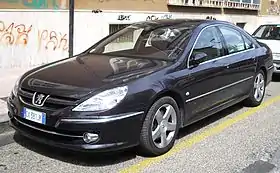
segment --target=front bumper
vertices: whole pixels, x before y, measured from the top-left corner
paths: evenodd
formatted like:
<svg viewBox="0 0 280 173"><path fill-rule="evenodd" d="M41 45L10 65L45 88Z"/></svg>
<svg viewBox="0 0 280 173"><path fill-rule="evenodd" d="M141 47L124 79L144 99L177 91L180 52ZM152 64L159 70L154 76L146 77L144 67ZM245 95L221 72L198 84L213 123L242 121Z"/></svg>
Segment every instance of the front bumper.
<svg viewBox="0 0 280 173"><path fill-rule="evenodd" d="M139 141L139 136L141 128L142 120L145 112L135 112L118 115L105 118L95 118L79 119L71 118L63 119L63 117L58 118L58 120L56 116L56 121L55 125L50 126L41 124L27 120L20 116L18 109L21 109L10 97L7 102L9 113L10 121L10 125L17 131L21 134L35 141L56 147L79 151L91 151L102 152L113 151L131 147L138 145ZM99 137L97 141L90 143L86 143L83 139L83 133L88 132L98 134Z"/></svg>

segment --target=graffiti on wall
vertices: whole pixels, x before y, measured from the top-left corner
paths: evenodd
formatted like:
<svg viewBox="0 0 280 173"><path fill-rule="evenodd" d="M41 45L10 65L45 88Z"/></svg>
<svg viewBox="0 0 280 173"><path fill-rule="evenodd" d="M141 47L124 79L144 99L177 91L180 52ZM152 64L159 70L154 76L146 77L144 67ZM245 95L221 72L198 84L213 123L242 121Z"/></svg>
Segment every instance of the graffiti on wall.
<svg viewBox="0 0 280 173"><path fill-rule="evenodd" d="M131 15L119 15L117 19L121 21L126 20L128 20L129 22Z"/></svg>
<svg viewBox="0 0 280 173"><path fill-rule="evenodd" d="M165 14L160 16L154 15L150 15L146 17L146 21L154 20L165 19L171 19L172 18L172 14Z"/></svg>
<svg viewBox="0 0 280 173"><path fill-rule="evenodd" d="M211 20L216 20L216 18L212 16L207 16L206 19Z"/></svg>
<svg viewBox="0 0 280 173"><path fill-rule="evenodd" d="M0 6L2 6L5 8L23 8L40 9L66 9L67 7L67 0L0 0ZM5 2L5 6L4 4Z"/></svg>
<svg viewBox="0 0 280 173"><path fill-rule="evenodd" d="M38 49L40 50L42 47L47 50L51 50L55 51L58 50L63 51L67 51L68 49L68 45L67 34L63 34L60 32L58 33L54 31L42 30L43 31L38 30Z"/></svg>
<svg viewBox="0 0 280 173"><path fill-rule="evenodd" d="M8 45L27 45L29 37L29 34L32 29L32 25L16 24L14 22L7 24L6 24L2 21L0 21L0 43Z"/></svg>
<svg viewBox="0 0 280 173"><path fill-rule="evenodd" d="M31 37L35 35L31 35L31 32L36 32L36 30L32 25L28 25L19 23L12 22L10 23L6 23L2 21L0 21L0 45L9 46L27 46L30 42ZM63 34L63 33L44 29L42 30L37 30L38 34L37 33L37 38L34 39L39 41L36 43L38 47L38 51L39 51L43 49L53 51L68 51L68 38L67 34Z"/></svg>

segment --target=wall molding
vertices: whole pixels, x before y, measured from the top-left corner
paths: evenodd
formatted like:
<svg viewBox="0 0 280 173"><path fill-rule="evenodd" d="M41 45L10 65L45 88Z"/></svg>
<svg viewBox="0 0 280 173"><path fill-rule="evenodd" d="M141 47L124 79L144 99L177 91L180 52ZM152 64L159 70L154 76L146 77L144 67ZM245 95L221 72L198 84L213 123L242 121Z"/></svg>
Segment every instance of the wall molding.
<svg viewBox="0 0 280 173"><path fill-rule="evenodd" d="M70 10L66 9L59 9L55 10L51 9L1 9L0 7L0 12L67 12ZM101 13L97 13L97 14L108 13L145 13L160 14L181 13L183 12L175 12L155 11L134 11L116 10L102 10L101 8L102 12ZM92 10L86 9L76 9L75 12L88 12L92 13L92 11L98 9L92 9Z"/></svg>

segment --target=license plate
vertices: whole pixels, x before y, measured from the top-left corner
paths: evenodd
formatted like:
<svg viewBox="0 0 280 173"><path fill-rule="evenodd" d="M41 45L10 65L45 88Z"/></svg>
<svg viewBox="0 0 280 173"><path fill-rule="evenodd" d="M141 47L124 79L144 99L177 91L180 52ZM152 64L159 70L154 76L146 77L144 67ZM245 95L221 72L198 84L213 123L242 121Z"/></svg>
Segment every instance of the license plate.
<svg viewBox="0 0 280 173"><path fill-rule="evenodd" d="M23 108L22 115L22 117L28 120L42 124L46 124L46 114L42 112L37 111L26 108Z"/></svg>

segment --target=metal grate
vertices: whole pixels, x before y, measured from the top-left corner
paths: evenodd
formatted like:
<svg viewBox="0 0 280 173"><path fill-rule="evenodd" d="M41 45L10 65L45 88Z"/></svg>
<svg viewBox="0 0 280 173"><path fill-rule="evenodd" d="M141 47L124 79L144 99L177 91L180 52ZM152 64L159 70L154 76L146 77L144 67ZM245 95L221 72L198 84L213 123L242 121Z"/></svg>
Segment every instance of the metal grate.
<svg viewBox="0 0 280 173"><path fill-rule="evenodd" d="M56 96L50 96L46 101L43 107L44 108L50 110L56 110L66 108L64 107L75 105L75 101L78 101L75 99L62 97ZM21 101L25 103L26 104L32 105L32 99L34 92L26 89L21 88L19 91L19 93Z"/></svg>

